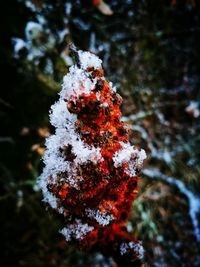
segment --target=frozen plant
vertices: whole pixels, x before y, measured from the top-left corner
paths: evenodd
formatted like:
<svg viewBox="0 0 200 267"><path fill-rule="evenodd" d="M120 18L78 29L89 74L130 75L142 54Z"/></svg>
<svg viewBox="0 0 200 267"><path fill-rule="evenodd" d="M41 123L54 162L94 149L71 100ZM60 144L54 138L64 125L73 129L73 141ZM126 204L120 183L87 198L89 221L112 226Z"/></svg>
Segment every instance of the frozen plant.
<svg viewBox="0 0 200 267"><path fill-rule="evenodd" d="M102 67L102 61L96 56L88 52L78 51L73 46L72 48L76 64L70 67L69 72L64 78L59 100L51 107L50 116L50 122L55 128L55 134L46 139L46 151L43 158L45 166L42 174L39 179L39 184L43 192L45 202L64 217L64 228L60 231L68 242L74 242L83 249L91 249L102 252L105 256L112 256L118 263L123 262L127 265L142 259L143 253L142 245L129 234L125 226L134 200L137 193L137 188L139 179L138 174L146 157L144 150L132 146L128 140L128 128L121 120L120 106L122 99L112 84L106 81Z"/></svg>

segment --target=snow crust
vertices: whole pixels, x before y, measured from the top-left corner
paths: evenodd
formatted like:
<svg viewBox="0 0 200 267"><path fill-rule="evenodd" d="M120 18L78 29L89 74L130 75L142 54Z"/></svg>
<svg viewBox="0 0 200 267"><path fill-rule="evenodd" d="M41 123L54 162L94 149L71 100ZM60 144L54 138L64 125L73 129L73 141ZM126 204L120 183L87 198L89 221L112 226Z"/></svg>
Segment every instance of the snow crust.
<svg viewBox="0 0 200 267"><path fill-rule="evenodd" d="M189 104L185 109L185 111L190 114L195 118L198 118L200 115L199 102L197 101L192 100L192 102L191 100Z"/></svg>
<svg viewBox="0 0 200 267"><path fill-rule="evenodd" d="M64 78L62 90L60 94L60 99L51 107L50 114L50 122L55 128L55 134L46 139L46 150L43 159L45 166L42 174L39 179L39 185L43 192L44 197L44 201L49 203L52 208L57 209L59 205L59 200L47 190L47 184L50 182L55 184L58 174L60 179L64 179L69 185L78 189L78 182L80 182L80 177L77 181L77 167L81 164L91 161L95 164L102 160L103 160L100 152L100 148L95 148L94 146L83 143L80 137L75 131L75 123L77 120L77 115L73 114L68 111L66 101L72 99L75 101L81 94L89 95L94 88L96 83L96 79L91 80L85 71L89 67L100 68L102 61L94 55L88 52L78 51L81 67L75 66L70 67L69 72ZM71 153L75 154L73 164L65 159L63 149L68 147L69 144L71 148ZM29 24L29 28L36 25Z"/></svg>
<svg viewBox="0 0 200 267"><path fill-rule="evenodd" d="M90 232L95 228L92 226L90 226L86 223L81 223L83 222L79 219L76 219L74 223L69 225L61 230L60 231L61 234L63 234L66 240L66 241L70 241L73 238L79 240L79 239L83 239L85 235L89 232Z"/></svg>
<svg viewBox="0 0 200 267"><path fill-rule="evenodd" d="M69 70L69 73L65 76L64 77L63 84L63 88L60 94L61 96L61 98L68 100L76 97L77 99L80 95L84 94L85 95L89 95L94 88L96 83L96 79L91 80L87 74L84 70L84 69L79 68L76 66L71 66Z"/></svg>
<svg viewBox="0 0 200 267"><path fill-rule="evenodd" d="M89 67L93 67L95 69L101 68L102 67L101 63L102 65L102 60L98 58L98 57L93 54L89 52L84 52L80 50L79 49L78 54L81 66L81 68L85 70Z"/></svg>
<svg viewBox="0 0 200 267"><path fill-rule="evenodd" d="M112 217L114 216L104 213L102 213L98 210L86 209L86 213L88 217L96 220L100 225L104 226L110 224L111 220L112 222L114 218Z"/></svg>
<svg viewBox="0 0 200 267"><path fill-rule="evenodd" d="M120 245L120 254L123 255L127 253L131 250L132 250L136 251L134 252L137 253L138 258L142 260L144 257L144 250L143 246L139 243L136 243L132 241L131 242L125 243L125 242Z"/></svg>
<svg viewBox="0 0 200 267"><path fill-rule="evenodd" d="M52 207L55 207L55 200L50 197L47 197L47 193L48 191L46 186L48 182L49 177L51 177L53 183L54 181L54 177L63 173L68 173L68 176L64 175L67 183L71 184L69 185L78 189L78 183L76 170L78 165L91 161L96 164L103 159L100 152L100 148L96 148L83 143L83 142L80 138L75 131L75 127L74 124L77 118L77 116L73 114L69 113L66 107L66 103L62 99L52 106L50 114L50 120L52 124L56 127L56 131L54 135L52 135L46 139L46 150L43 159L45 167L41 176L39 180L39 184L43 192L45 201L49 202ZM72 152L75 156L73 164L66 160L63 154L62 149L68 146L69 144L72 148Z"/></svg>
<svg viewBox="0 0 200 267"><path fill-rule="evenodd" d="M23 39L17 38L12 38L12 41L14 45L14 57L17 58L19 57L19 54L20 50L24 49L22 48L27 48L27 45Z"/></svg>
<svg viewBox="0 0 200 267"><path fill-rule="evenodd" d="M144 150L142 149L140 150L136 148L129 143L130 142L126 143L121 142L120 145L121 143L122 148L113 155L113 160L115 168L120 167L124 164L122 163L126 163L128 164L128 168L125 169L125 170L128 175L135 176L136 174L136 170L141 169L143 162L146 158L146 154Z"/></svg>

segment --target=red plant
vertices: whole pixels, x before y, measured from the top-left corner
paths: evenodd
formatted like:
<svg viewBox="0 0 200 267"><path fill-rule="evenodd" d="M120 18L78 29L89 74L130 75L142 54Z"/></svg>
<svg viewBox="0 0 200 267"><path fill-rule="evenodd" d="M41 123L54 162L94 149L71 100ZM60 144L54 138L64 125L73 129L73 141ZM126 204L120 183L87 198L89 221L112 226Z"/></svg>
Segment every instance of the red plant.
<svg viewBox="0 0 200 267"><path fill-rule="evenodd" d="M71 67L69 72L64 78L63 88L60 94L60 100L52 106L52 111L50 115L51 122L56 128L55 134L48 138L46 144L47 148L44 157L45 167L40 179L40 184L43 191L45 201L49 203L52 207L64 216L65 226L61 231L67 241L76 242L81 248L100 251L104 254L113 257L119 265L123 261L125 267L143 257L143 248L140 243L132 238L127 232L126 225L136 193L139 179L138 173L146 156L145 152L132 146L128 140L128 128L121 120L120 106L122 99L113 86L105 80L103 70L101 66L101 60L89 52L77 51L73 49L76 60L76 65Z"/></svg>

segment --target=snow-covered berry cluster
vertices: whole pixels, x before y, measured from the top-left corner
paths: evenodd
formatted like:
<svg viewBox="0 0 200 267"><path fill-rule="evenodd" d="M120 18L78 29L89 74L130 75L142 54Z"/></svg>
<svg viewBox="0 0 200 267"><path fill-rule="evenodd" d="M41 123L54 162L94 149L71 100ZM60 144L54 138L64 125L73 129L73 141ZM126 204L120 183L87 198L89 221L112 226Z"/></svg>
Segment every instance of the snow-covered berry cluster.
<svg viewBox="0 0 200 267"><path fill-rule="evenodd" d="M142 258L143 250L139 242L134 240L128 233L125 226L127 222L133 201L137 192L138 174L146 157L145 151L132 146L128 140L128 128L121 120L120 104L123 100L112 85L105 80L100 58L88 52L74 51L77 63L69 68L69 73L64 77L63 86L59 100L51 107L50 116L50 122L55 128L55 134L46 139L46 151L43 158L45 165L43 172L39 179L39 184L43 192L44 199L49 205L63 216L65 224L60 232L65 236L66 240L76 242L83 248L90 248L102 251L105 254L118 257L123 257L131 252L130 262Z"/></svg>

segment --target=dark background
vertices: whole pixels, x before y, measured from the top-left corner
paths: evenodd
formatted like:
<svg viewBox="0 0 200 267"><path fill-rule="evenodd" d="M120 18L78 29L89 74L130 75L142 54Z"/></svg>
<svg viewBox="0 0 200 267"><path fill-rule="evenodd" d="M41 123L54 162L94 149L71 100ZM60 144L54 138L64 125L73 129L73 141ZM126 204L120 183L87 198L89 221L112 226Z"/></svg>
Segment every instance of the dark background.
<svg viewBox="0 0 200 267"><path fill-rule="evenodd" d="M195 222L200 224L200 188L199 184L200 172L200 131L200 6L197 0L164 1L154 0L115 0L106 2L113 11L113 15L107 16L91 3L93 1L8 0L0 2L0 71L1 75L0 120L0 211L1 232L0 266L62 267L67 266L115 266L112 259L105 259L101 254L91 254L80 252L65 243L64 239L57 233L61 226L58 219L42 202L42 196L36 185L36 180L42 169L41 157L43 153L45 138L54 130L49 126L48 115L49 108L58 98L57 94L61 88L62 78L68 71L70 60L67 46L72 40L78 48L91 51L102 59L107 79L115 84L124 101L122 106L123 118L132 126L131 142L145 149L148 156L140 185L140 192L134 204L128 227L143 242L146 252L147 266L200 266L200 256L197 225L195 234ZM29 22L35 22L31 29L27 26ZM20 41L24 44L19 47ZM192 219L191 214L195 215Z"/></svg>

